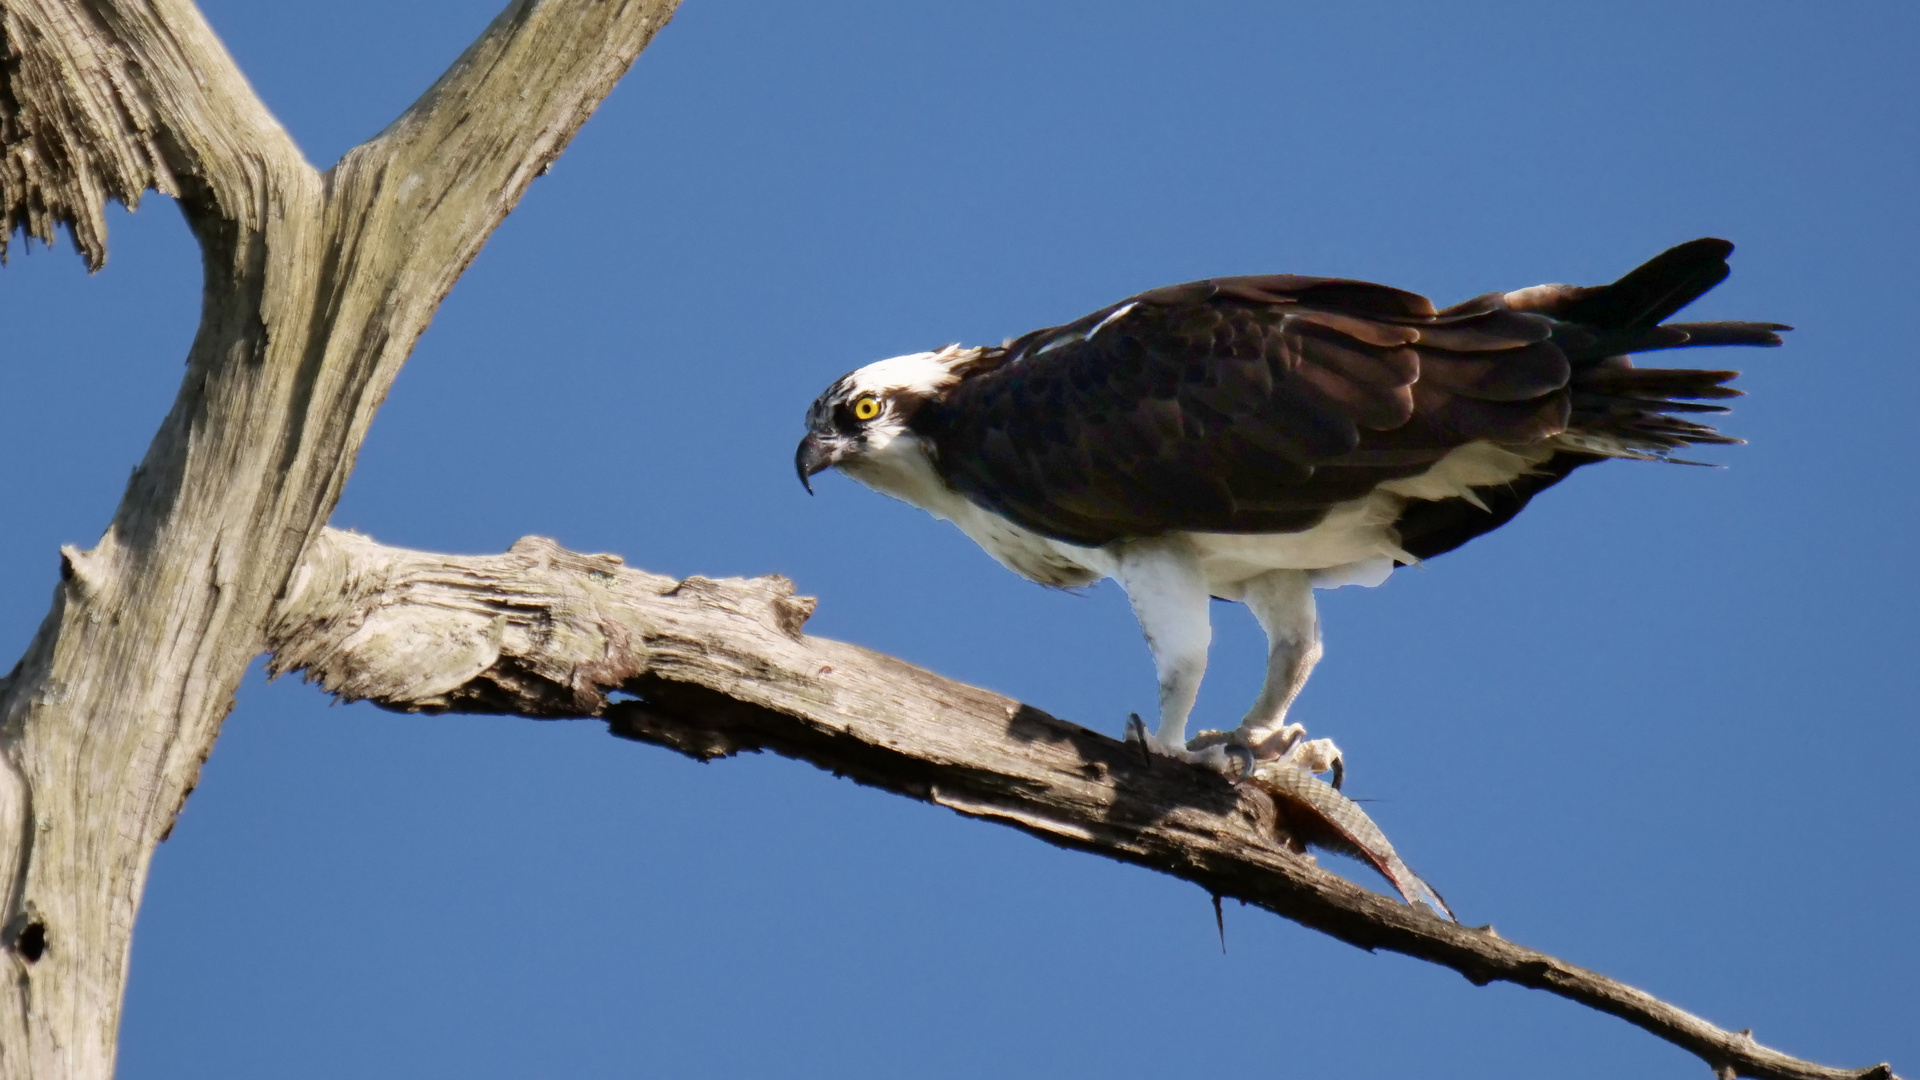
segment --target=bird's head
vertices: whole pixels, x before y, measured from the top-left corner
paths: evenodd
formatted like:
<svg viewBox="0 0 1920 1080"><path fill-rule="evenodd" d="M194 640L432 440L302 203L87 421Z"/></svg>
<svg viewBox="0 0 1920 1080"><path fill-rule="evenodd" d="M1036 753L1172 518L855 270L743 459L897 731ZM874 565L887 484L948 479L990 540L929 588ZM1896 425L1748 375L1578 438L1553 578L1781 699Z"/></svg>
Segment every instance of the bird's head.
<svg viewBox="0 0 1920 1080"><path fill-rule="evenodd" d="M950 345L938 351L912 354L875 362L841 377L814 401L807 415L807 432L796 450L795 464L802 483L811 493L810 476L833 466L857 474L880 459L903 438L912 438L907 424L923 405L939 398L960 379L965 365L978 358L984 350Z"/></svg>

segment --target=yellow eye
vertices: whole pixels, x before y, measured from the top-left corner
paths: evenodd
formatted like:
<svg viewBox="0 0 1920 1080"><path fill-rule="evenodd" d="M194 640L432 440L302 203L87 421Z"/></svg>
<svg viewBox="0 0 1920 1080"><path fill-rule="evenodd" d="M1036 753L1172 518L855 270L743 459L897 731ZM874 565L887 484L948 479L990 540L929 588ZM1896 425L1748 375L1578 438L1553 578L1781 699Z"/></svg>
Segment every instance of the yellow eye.
<svg viewBox="0 0 1920 1080"><path fill-rule="evenodd" d="M871 396L863 396L856 401L853 406L853 413L856 419L863 421L871 420L878 415L881 410L878 400Z"/></svg>

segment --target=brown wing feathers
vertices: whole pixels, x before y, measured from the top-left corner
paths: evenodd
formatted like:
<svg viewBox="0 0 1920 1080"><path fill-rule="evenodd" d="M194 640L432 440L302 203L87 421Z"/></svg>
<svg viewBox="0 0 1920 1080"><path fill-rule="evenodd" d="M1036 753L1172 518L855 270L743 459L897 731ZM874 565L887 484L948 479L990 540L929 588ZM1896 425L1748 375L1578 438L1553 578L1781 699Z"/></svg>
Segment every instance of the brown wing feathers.
<svg viewBox="0 0 1920 1080"><path fill-rule="evenodd" d="M1772 323L1657 324L1725 276L1725 242L1697 241L1672 249L1608 287L1550 286L1477 298L1439 313L1418 295L1361 282L1282 275L1216 279L1156 289L1067 325L1033 332L990 355L944 400L918 412L913 423L933 444L948 483L1028 528L1087 545L1172 531L1287 532L1312 527L1335 504L1363 495L1381 482L1418 473L1469 441L1529 444L1573 430L1642 454L1726 438L1670 413L1717 408L1675 401L1730 396L1729 373L1632 368L1623 352L1701 344L1778 344ZM1480 492L1487 511L1460 499L1411 506L1402 526L1410 553L1426 558L1505 522L1533 493L1599 456L1569 452L1500 492Z"/></svg>

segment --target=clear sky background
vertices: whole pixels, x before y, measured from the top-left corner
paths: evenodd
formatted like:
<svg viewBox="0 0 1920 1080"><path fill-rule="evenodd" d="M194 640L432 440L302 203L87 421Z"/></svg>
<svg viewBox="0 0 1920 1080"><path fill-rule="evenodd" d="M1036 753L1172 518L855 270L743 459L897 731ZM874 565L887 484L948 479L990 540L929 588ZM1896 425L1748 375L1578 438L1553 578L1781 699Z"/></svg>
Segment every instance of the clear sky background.
<svg viewBox="0 0 1920 1080"><path fill-rule="evenodd" d="M1684 356L1747 370L1722 471L1617 463L1583 471L1506 528L1376 589L1321 594L1328 655L1295 715L1348 751L1349 788L1466 920L1625 980L1779 1048L1832 1065L1920 1068L1919 895L1914 433L1920 9L1910 4L749 3L692 0L492 240L441 310L378 418L334 522L397 545L495 553L529 532L673 575L786 573L822 602L812 631L869 645L1111 733L1155 700L1150 661L1116 587L1065 596L1017 580L950 527L835 477L808 500L790 464L807 402L852 366L953 341L991 343L1157 285L1211 275L1279 271L1364 277L1453 300L1546 281L1603 283L1671 244L1705 234L1735 239L1734 276L1688 314L1797 324L1787 349ZM1223 957L1203 890L762 756L701 765L581 723L391 715L252 676L172 839L159 849L136 938L120 1061L127 1080L244 1077L1704 1077L1698 1062L1618 1021L1553 998L1342 945L1259 911L1228 905ZM174 393L197 316L198 256L174 206L160 197L113 217L109 267L91 278L68 249L20 251L0 276L0 653L17 656L47 609L61 543L93 544ZM384 127L485 27L499 0L207 0L206 12L272 110L320 166ZM1243 609L1215 604L1217 639L1198 721L1230 724L1256 690L1265 645Z"/></svg>

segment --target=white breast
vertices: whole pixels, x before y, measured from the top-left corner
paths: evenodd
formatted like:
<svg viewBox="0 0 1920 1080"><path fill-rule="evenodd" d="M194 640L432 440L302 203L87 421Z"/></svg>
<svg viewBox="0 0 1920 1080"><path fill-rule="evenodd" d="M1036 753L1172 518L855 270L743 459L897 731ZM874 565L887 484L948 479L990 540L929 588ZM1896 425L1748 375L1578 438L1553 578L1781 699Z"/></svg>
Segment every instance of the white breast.
<svg viewBox="0 0 1920 1080"><path fill-rule="evenodd" d="M940 478L919 438L905 434L870 441L866 452L856 460L849 460L840 467L860 483L916 506L941 519L951 521L1003 565L1026 578L1045 585L1066 588L1088 585L1109 574L1088 564L1093 561L1104 567L1110 562L1100 549L1067 544L1041 536L973 503L951 490Z"/></svg>

